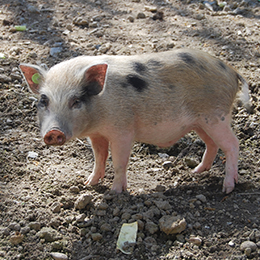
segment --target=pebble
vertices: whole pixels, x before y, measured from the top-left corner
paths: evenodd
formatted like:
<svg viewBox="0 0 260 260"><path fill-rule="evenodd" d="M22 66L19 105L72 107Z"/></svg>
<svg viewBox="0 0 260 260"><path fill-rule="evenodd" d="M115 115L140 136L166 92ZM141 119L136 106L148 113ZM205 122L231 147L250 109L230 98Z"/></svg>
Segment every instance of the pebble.
<svg viewBox="0 0 260 260"><path fill-rule="evenodd" d="M257 246L254 242L250 241L244 241L240 246L240 250L243 251L244 251L248 248L252 249L251 250L251 252L255 251L257 247Z"/></svg>
<svg viewBox="0 0 260 260"><path fill-rule="evenodd" d="M84 209L91 201L93 197L91 195L87 194L83 194L76 200L75 205L75 209Z"/></svg>
<svg viewBox="0 0 260 260"><path fill-rule="evenodd" d="M69 188L69 192L76 194L77 194L81 191L80 190L78 186L73 186Z"/></svg>
<svg viewBox="0 0 260 260"><path fill-rule="evenodd" d="M59 213L61 209L61 203L57 202L55 202L51 205L51 209L53 213Z"/></svg>
<svg viewBox="0 0 260 260"><path fill-rule="evenodd" d="M231 240L228 244L230 247L234 247L235 245L234 241Z"/></svg>
<svg viewBox="0 0 260 260"><path fill-rule="evenodd" d="M196 245L199 246L202 244L202 239L198 237L193 236L189 236L191 237L188 239L188 242Z"/></svg>
<svg viewBox="0 0 260 260"><path fill-rule="evenodd" d="M12 230L20 231L21 227L20 224L19 224L15 222L11 223L8 225L8 229L9 228Z"/></svg>
<svg viewBox="0 0 260 260"><path fill-rule="evenodd" d="M102 44L99 49L99 51L103 54L104 54L111 48L111 44L109 43L105 43L107 44Z"/></svg>
<svg viewBox="0 0 260 260"><path fill-rule="evenodd" d="M187 224L185 219L180 217L179 215L175 216L164 215L159 221L160 229L162 231L168 235L171 234L175 234L180 233L186 229Z"/></svg>
<svg viewBox="0 0 260 260"><path fill-rule="evenodd" d="M169 203L168 201L154 201L155 204L159 209L164 210L170 210L172 207Z"/></svg>
<svg viewBox="0 0 260 260"><path fill-rule="evenodd" d="M53 242L62 238L60 234L54 229L49 227L43 227L37 234L37 236L43 239L45 239L46 242Z"/></svg>
<svg viewBox="0 0 260 260"><path fill-rule="evenodd" d="M185 162L188 167L193 169L194 168L198 165L198 163L196 159L192 158L185 158L184 160Z"/></svg>
<svg viewBox="0 0 260 260"><path fill-rule="evenodd" d="M19 244L23 241L24 235L19 233L15 235L12 235L10 238L10 242L14 245L18 245Z"/></svg>
<svg viewBox="0 0 260 260"><path fill-rule="evenodd" d="M7 83L11 81L12 80L11 77L9 77L3 74L0 74L0 82L3 83Z"/></svg>
<svg viewBox="0 0 260 260"><path fill-rule="evenodd" d="M31 228L30 229L36 230L34 231L39 231L41 227L41 224L39 222L35 221L36 222L31 222L27 225Z"/></svg>
<svg viewBox="0 0 260 260"><path fill-rule="evenodd" d="M51 256L56 260L67 260L68 258L69 257L65 254L57 252L51 252L50 255Z"/></svg>
<svg viewBox="0 0 260 260"><path fill-rule="evenodd" d="M50 54L52 57L56 57L57 55L63 51L63 48L61 47L54 47L50 49Z"/></svg>
<svg viewBox="0 0 260 260"><path fill-rule="evenodd" d="M0 228L0 234L2 234L6 236L10 235L10 229L7 227L3 227L5 228Z"/></svg>
<svg viewBox="0 0 260 260"><path fill-rule="evenodd" d="M144 6L144 7L146 11L155 12L157 11L157 7L155 6Z"/></svg>
<svg viewBox="0 0 260 260"><path fill-rule="evenodd" d="M163 168L168 169L171 167L173 167L173 165L172 161L166 161L162 164Z"/></svg>
<svg viewBox="0 0 260 260"><path fill-rule="evenodd" d="M153 234L158 231L158 225L151 221L150 221L146 223L145 226L145 230L151 234Z"/></svg>
<svg viewBox="0 0 260 260"><path fill-rule="evenodd" d="M77 216L76 217L76 221L77 223L82 222L85 220L86 216L86 215L87 214L83 213Z"/></svg>
<svg viewBox="0 0 260 260"><path fill-rule="evenodd" d="M73 19L73 24L83 26L88 26L88 21L82 17L77 17Z"/></svg>
<svg viewBox="0 0 260 260"><path fill-rule="evenodd" d="M104 237L99 233L93 233L92 232L91 237L94 241L98 241L102 239Z"/></svg>
<svg viewBox="0 0 260 260"><path fill-rule="evenodd" d="M134 22L135 19L134 18L131 14L130 17L129 15L127 19L131 22Z"/></svg>
<svg viewBox="0 0 260 260"><path fill-rule="evenodd" d="M104 223L104 224L100 226L100 230L104 232L108 232L112 231L112 228L110 224L106 223Z"/></svg>
<svg viewBox="0 0 260 260"><path fill-rule="evenodd" d="M145 19L146 17L146 15L142 12L140 12L138 13L136 18L139 19Z"/></svg>
<svg viewBox="0 0 260 260"><path fill-rule="evenodd" d="M198 194L200 195L196 195L196 198L200 200L201 202L205 203L207 201L206 197L202 194Z"/></svg>

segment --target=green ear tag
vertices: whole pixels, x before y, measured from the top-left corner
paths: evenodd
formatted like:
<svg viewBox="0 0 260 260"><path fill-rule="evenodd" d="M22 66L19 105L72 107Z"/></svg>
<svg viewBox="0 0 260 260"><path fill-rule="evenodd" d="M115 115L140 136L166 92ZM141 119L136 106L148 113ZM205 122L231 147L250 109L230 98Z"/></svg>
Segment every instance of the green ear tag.
<svg viewBox="0 0 260 260"><path fill-rule="evenodd" d="M32 80L35 84L39 84L40 79L41 77L39 73L35 73L34 75L33 73Z"/></svg>

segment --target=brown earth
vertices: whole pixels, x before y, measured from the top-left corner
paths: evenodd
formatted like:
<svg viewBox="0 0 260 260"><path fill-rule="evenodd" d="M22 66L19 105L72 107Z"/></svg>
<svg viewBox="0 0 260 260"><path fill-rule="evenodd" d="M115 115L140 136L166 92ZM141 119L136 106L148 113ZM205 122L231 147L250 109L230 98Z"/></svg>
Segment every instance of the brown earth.
<svg viewBox="0 0 260 260"><path fill-rule="evenodd" d="M226 5L221 2L206 2L197 0L177 1L115 0L95 1L71 0L39 0L0 0L0 111L1 115L0 162L0 259L54 259L53 251L63 253L64 258L79 260L98 259L260 259L260 168L259 149L260 129L259 124L260 100L260 2L256 0L227 0ZM253 112L249 115L243 107L235 106L233 117L233 128L240 141L239 182L233 192L227 196L221 192L224 174L225 157L220 150L211 170L200 174L191 174L191 168L201 159L205 146L194 133L190 133L169 149L160 150L156 147L135 143L128 168L128 190L119 195L109 191L113 180L113 166L109 156L105 180L95 187L83 186L93 167L93 153L87 140L75 140L61 147L47 147L40 138L36 116L36 97L29 92L18 68L19 63L26 62L50 67L63 60L80 55L122 54L126 55L157 52L182 47L202 49L234 66L249 82L253 106ZM122 223L138 220L137 242L131 255L126 255L116 249L116 243ZM187 221L187 227L181 234L167 235L159 229L159 220L166 215L179 215ZM75 202L81 194L92 195L91 201L83 210L75 209ZM245 241L251 241L253 245L241 250L241 244ZM27 25L27 31L17 31L15 25Z"/></svg>

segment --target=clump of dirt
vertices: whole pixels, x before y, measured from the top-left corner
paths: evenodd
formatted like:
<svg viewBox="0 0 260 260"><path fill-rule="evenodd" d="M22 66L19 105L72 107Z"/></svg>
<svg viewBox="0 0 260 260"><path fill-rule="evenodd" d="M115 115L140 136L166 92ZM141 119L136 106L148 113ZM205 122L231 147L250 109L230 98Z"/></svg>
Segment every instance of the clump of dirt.
<svg viewBox="0 0 260 260"><path fill-rule="evenodd" d="M0 4L0 114L1 130L0 144L0 259L73 259L77 260L102 259L260 259L260 202L259 145L260 131L259 122L260 34L260 3L256 0L204 1L194 0L180 1L176 0L164 1L132 0L83 1L79 0L67 1L4 0ZM204 143L193 133L188 134L168 150L136 143L133 148L128 169L128 189L120 195L110 191L113 179L113 167L109 156L105 179L95 187L85 186L84 182L92 170L94 162L91 147L87 140L74 140L61 147L46 147L39 134L36 113L37 97L29 92L18 68L20 62L25 62L50 67L63 60L80 55L127 55L165 51L182 47L190 47L204 50L234 66L249 82L253 108L249 115L243 107L235 106L233 114L233 128L240 141L239 182L233 192L227 196L221 192L224 175L225 156L220 150L211 170L198 174L191 174L192 168L200 161L205 149ZM137 240L131 255L126 255L116 249L116 244L122 223L138 222ZM180 233L167 235L160 226L164 217L178 216L186 221L186 228ZM80 198L88 199L83 207L77 206ZM57 257L56 252L62 253Z"/></svg>

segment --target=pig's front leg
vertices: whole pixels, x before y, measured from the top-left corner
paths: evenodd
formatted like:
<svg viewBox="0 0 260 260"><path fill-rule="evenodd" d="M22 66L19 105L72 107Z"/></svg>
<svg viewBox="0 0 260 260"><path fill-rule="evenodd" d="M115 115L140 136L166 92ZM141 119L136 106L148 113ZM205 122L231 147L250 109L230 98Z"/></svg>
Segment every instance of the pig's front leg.
<svg viewBox="0 0 260 260"><path fill-rule="evenodd" d="M91 175L90 175L85 183L86 184L94 185L98 184L99 180L99 179L103 179L105 174L105 169L106 161L108 156L108 152L109 142L104 137L100 136L92 136L90 138L94 154L95 161L94 168Z"/></svg>
<svg viewBox="0 0 260 260"><path fill-rule="evenodd" d="M119 193L120 193L127 188L127 179L126 172L129 159L131 151L133 140L133 135L131 134L124 134L126 135L121 135L116 137L116 139L112 140L111 143L111 151L112 157L115 173L112 189Z"/></svg>

